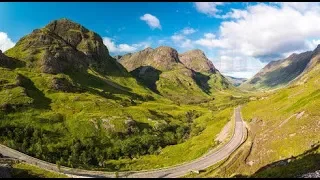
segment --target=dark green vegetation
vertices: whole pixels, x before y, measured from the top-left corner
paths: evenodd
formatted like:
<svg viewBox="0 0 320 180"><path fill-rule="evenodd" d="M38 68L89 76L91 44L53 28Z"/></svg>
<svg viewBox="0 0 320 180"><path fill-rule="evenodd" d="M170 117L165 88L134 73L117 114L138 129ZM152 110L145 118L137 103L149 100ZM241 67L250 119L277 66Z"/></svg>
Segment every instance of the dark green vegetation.
<svg viewBox="0 0 320 180"><path fill-rule="evenodd" d="M234 106L247 101L247 96L233 87L216 69L205 72L197 72L187 67L179 61L176 51L168 47L160 47L154 50L148 49L143 51L152 51L150 64L144 64L129 72L115 59L110 56L99 35L74 22L64 19L52 22L43 28L35 30L30 34L20 39L15 47L0 55L0 139L1 143L37 158L50 162L66 166L92 169L97 168L104 170L135 170L169 166L191 160L201 156L218 143L213 140L230 118ZM181 156L181 152L186 152L185 156ZM137 65L135 61L130 65Z"/></svg>

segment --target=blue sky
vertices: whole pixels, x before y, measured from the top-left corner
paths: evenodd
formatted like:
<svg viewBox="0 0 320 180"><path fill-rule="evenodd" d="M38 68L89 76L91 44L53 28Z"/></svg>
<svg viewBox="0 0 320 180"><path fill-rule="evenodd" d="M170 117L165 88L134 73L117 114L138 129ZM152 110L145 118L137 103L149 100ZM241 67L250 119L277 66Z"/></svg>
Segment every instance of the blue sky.
<svg viewBox="0 0 320 180"><path fill-rule="evenodd" d="M30 33L34 29L43 27L51 21L61 18L68 18L96 32L101 36L112 55L123 54L140 50L149 47L155 48L161 45L171 46L181 53L193 49L201 49L220 71L224 74L233 76L250 78L267 63L272 60L277 60L293 53L312 49L319 42L318 28L312 27L320 18L318 10L319 4L273 3L208 3L202 2L198 3L186 2L131 2L102 2L98 3L78 2L63 3L49 2L36 3L0 2L0 49L4 51L11 47L22 37ZM299 28L295 23L300 23L305 29ZM294 24L290 17L297 17ZM274 16L281 17L278 19ZM313 20L312 24L309 19Z"/></svg>

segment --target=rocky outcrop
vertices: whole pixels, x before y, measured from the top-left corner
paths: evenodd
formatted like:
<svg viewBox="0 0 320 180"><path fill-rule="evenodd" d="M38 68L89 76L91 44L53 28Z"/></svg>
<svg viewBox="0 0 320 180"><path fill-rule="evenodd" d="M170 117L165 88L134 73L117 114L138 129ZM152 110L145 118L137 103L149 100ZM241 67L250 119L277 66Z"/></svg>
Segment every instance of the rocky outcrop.
<svg viewBox="0 0 320 180"><path fill-rule="evenodd" d="M71 52L61 51L60 50L53 52L48 51L50 50L45 50L40 60L40 68L42 72L52 74L56 74L64 72L67 70L73 69L73 68L77 70L84 70L89 67L88 59L85 55L76 51L71 50Z"/></svg>
<svg viewBox="0 0 320 180"><path fill-rule="evenodd" d="M73 71L82 71L88 69L89 67L102 72L109 73L117 71L118 74L126 71L115 59L110 56L107 48L103 43L102 38L94 32L87 29L79 24L66 19L61 19L53 21L43 28L34 30L32 33L22 38L17 42L16 46L6 52L8 56L22 60L27 63L27 67L32 68L36 68L45 73L55 74Z"/></svg>
<svg viewBox="0 0 320 180"><path fill-rule="evenodd" d="M180 63L178 55L178 52L174 49L170 47L165 46L161 46L155 49L149 48L145 49L136 53L124 55L119 61L129 72L143 66L151 66L156 69L162 71L172 70L178 63Z"/></svg>
<svg viewBox="0 0 320 180"><path fill-rule="evenodd" d="M62 38L63 40L73 47L96 60L101 60L105 59L109 57L109 53L108 50L103 43L102 39L99 35L92 31L90 31L81 25L77 23L71 21L67 19L63 18L64 19L56 20L48 24L45 28L46 29Z"/></svg>
<svg viewBox="0 0 320 180"><path fill-rule="evenodd" d="M307 173L300 176L300 178L320 178L320 170L317 171L308 173Z"/></svg>
<svg viewBox="0 0 320 180"><path fill-rule="evenodd" d="M51 88L57 91L68 92L77 92L82 91L77 87L75 86L71 83L65 78L59 78L55 77L52 79Z"/></svg>
<svg viewBox="0 0 320 180"><path fill-rule="evenodd" d="M205 56L204 52L198 49L194 50L191 50L179 55L179 58L182 63L187 67L197 72L215 73L215 68L212 62Z"/></svg>

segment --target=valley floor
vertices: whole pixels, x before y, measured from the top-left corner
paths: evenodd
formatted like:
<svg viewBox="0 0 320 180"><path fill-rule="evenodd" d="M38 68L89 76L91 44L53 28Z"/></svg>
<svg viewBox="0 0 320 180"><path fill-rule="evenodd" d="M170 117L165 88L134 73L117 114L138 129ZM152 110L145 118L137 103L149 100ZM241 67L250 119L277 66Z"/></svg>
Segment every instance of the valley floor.
<svg viewBox="0 0 320 180"><path fill-rule="evenodd" d="M231 138L229 142L223 145L217 150L211 151L204 156L192 162L161 170L141 172L120 172L118 176L135 177L178 177L184 175L184 174L193 170L198 171L203 169L222 160L227 157L243 142L244 128L240 114L240 109L239 107L234 110L234 118L235 128L233 137ZM0 152L5 155L23 160L29 163L34 164L43 168L48 169L59 172L62 172L66 174L81 175L81 174L90 175L94 177L114 177L116 173L110 173L93 171L89 171L73 169L68 168L64 167L57 167L56 165L45 162L31 157L1 145Z"/></svg>

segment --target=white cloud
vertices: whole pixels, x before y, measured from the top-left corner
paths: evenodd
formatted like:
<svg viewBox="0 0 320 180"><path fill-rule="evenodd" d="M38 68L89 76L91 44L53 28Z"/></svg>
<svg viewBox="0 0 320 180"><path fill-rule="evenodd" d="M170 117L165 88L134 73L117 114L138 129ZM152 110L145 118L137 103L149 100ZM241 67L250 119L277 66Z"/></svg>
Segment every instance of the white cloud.
<svg viewBox="0 0 320 180"><path fill-rule="evenodd" d="M141 19L139 20L142 20L146 22L152 30L153 29L157 28L161 29L161 25L159 19L157 17L150 14L145 14L139 18Z"/></svg>
<svg viewBox="0 0 320 180"><path fill-rule="evenodd" d="M320 3L303 3L305 2L293 3L273 3L269 4L259 3L255 5L251 5L244 9L231 9L231 11L218 17L225 19L221 24L217 34L208 33L194 42L196 44L212 50L217 49L219 53L215 59L214 64L221 72L231 75L246 76L249 78L256 73L271 60L276 60L287 57L293 53L300 53L306 51L315 49L320 42L320 26L316 25L320 23Z"/></svg>
<svg viewBox="0 0 320 180"><path fill-rule="evenodd" d="M226 43L220 39L216 39L214 34L210 33L205 33L203 38L201 38L195 41L195 45L196 44L209 48L214 48L218 47L222 48L227 47Z"/></svg>
<svg viewBox="0 0 320 180"><path fill-rule="evenodd" d="M182 32L184 35L187 35L195 33L197 30L194 29L189 27L187 27L183 29Z"/></svg>
<svg viewBox="0 0 320 180"><path fill-rule="evenodd" d="M8 36L6 33L2 32L0 32L0 50L4 52L9 49L13 47L15 44Z"/></svg>
<svg viewBox="0 0 320 180"><path fill-rule="evenodd" d="M198 30L188 27L185 28L171 36L171 39L176 46L185 50L186 49L190 49L194 47L194 42L185 36L192 34Z"/></svg>
<svg viewBox="0 0 320 180"><path fill-rule="evenodd" d="M235 54L230 56L225 55L221 55L220 57L213 59L213 63L218 70L223 74L236 77L249 78L251 77L264 67L267 63L263 63L259 61L254 58L250 58L245 56L239 56Z"/></svg>
<svg viewBox="0 0 320 180"><path fill-rule="evenodd" d="M314 40L307 41L307 44L310 50L312 50L316 48L320 43L320 39L312 39Z"/></svg>
<svg viewBox="0 0 320 180"><path fill-rule="evenodd" d="M174 34L176 35L171 36L171 39L175 42L179 42L185 39L186 37L182 35L178 34Z"/></svg>
<svg viewBox="0 0 320 180"><path fill-rule="evenodd" d="M103 37L103 42L107 47L109 51L109 52L114 53L123 53L134 52L140 49L144 49L145 48L150 47L150 43L146 42L142 42L137 44L127 45L129 44L122 44L116 45L114 41L111 38L107 37Z"/></svg>
<svg viewBox="0 0 320 180"><path fill-rule="evenodd" d="M291 5L286 3L280 5L280 7L271 6L260 4L253 6L249 6L246 12L247 15L234 21L223 22L220 28L222 40L226 43L229 49L236 49L242 54L259 58L262 60L270 61L270 59L278 57L279 58L283 56L283 54L293 51L308 50L307 39L318 39L320 36L320 26L314 25L320 23L320 11L316 11L317 7L310 7L310 4L304 5L304 3L298 3L302 7L298 10ZM306 12L301 12L301 8L307 10Z"/></svg>
<svg viewBox="0 0 320 180"><path fill-rule="evenodd" d="M208 39L212 39L216 37L214 34L210 33L206 33L205 32L204 37Z"/></svg>
<svg viewBox="0 0 320 180"><path fill-rule="evenodd" d="M197 11L201 13L205 14L211 17L216 15L217 11L218 13L219 11L216 6L222 5L224 3L222 2L195 2L195 6Z"/></svg>
<svg viewBox="0 0 320 180"><path fill-rule="evenodd" d="M236 19L245 18L248 14L249 13L245 10L233 9L231 9L231 12L226 13L228 14L216 16L219 18L225 19L230 18Z"/></svg>
<svg viewBox="0 0 320 180"><path fill-rule="evenodd" d="M167 41L164 39L160 39L156 42L159 44L160 44L160 45L165 43Z"/></svg>
<svg viewBox="0 0 320 180"><path fill-rule="evenodd" d="M181 48L185 49L189 49L194 47L193 42L185 36L180 34L173 34L175 35L171 36L171 40L175 43L174 44Z"/></svg>
<svg viewBox="0 0 320 180"><path fill-rule="evenodd" d="M304 3L281 3L276 6L268 5L260 3L256 5L250 6L245 10L233 10L225 15L223 16L233 18L232 20L221 22L219 37L215 38L206 36L203 38L197 40L196 43L202 46L210 48L221 48L224 54L234 53L249 57L254 57L262 61L266 62L284 57L288 52L299 51L313 50L309 47L314 47L314 43L318 43L318 41L309 42L309 40L319 39L320 35L320 26L315 25L320 23L320 3Z"/></svg>

